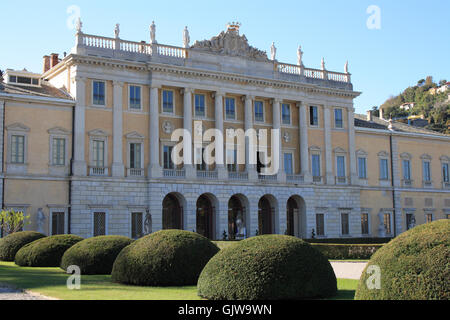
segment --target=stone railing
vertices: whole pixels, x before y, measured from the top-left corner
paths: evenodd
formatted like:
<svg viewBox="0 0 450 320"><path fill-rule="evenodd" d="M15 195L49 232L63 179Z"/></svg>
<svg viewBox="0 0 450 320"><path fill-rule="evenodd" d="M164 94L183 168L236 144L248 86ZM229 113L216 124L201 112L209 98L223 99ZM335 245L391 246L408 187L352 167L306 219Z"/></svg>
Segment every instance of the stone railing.
<svg viewBox="0 0 450 320"><path fill-rule="evenodd" d="M289 183L303 183L304 181L304 177L303 175L295 174L287 174L286 177L286 181Z"/></svg>
<svg viewBox="0 0 450 320"><path fill-rule="evenodd" d="M293 75L303 76L307 78L328 80L333 81L348 83L350 83L350 73L342 73L323 70L318 69L306 68L296 65L292 64L280 63L276 63L276 70L280 73L288 74Z"/></svg>
<svg viewBox="0 0 450 320"><path fill-rule="evenodd" d="M111 38L87 34L79 33L77 42L80 45L87 47L103 49L118 50L133 53L139 53L149 55L157 54L157 55L176 58L184 59L188 58L187 49L179 47L159 44L150 44L143 42L136 42L124 40L117 38Z"/></svg>
<svg viewBox="0 0 450 320"><path fill-rule="evenodd" d="M229 171L228 174L228 178L231 180L248 180L248 172L237 172Z"/></svg>
<svg viewBox="0 0 450 320"><path fill-rule="evenodd" d="M108 174L108 168L104 167L90 167L89 170L89 175L92 176L107 176Z"/></svg>
<svg viewBox="0 0 450 320"><path fill-rule="evenodd" d="M261 181L276 181L278 176L277 174L273 175L268 175L258 174L258 179Z"/></svg>
<svg viewBox="0 0 450 320"><path fill-rule="evenodd" d="M130 177L144 177L145 174L144 169L128 168L127 171L127 176Z"/></svg>
<svg viewBox="0 0 450 320"><path fill-rule="evenodd" d="M202 179L213 180L217 180L218 178L218 172L216 171L203 171L197 170L197 178Z"/></svg>
<svg viewBox="0 0 450 320"><path fill-rule="evenodd" d="M186 174L184 169L163 169L163 177L168 178L185 178Z"/></svg>

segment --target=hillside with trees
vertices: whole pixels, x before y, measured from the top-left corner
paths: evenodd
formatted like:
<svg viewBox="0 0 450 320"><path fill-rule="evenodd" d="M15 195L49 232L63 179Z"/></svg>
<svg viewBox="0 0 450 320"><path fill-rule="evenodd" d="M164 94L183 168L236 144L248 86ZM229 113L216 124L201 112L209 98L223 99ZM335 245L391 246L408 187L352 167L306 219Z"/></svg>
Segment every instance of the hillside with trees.
<svg viewBox="0 0 450 320"><path fill-rule="evenodd" d="M450 134L450 90L441 93L433 92L436 90L429 90L439 88L448 82L445 80L440 80L439 83L434 83L432 77L429 76L425 79L418 80L417 85L405 89L400 95L390 97L380 108L383 108L384 113L384 118L388 119L403 118L410 116L423 116L429 123L425 128L442 133ZM404 110L399 107L405 103L414 103L414 107L409 110ZM378 111L375 107L373 110L378 114Z"/></svg>

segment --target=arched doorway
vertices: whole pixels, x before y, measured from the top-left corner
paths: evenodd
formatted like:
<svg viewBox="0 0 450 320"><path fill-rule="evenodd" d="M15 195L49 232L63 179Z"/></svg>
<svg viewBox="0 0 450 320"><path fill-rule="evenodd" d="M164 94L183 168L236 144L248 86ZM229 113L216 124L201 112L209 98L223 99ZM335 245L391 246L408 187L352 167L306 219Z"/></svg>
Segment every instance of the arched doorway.
<svg viewBox="0 0 450 320"><path fill-rule="evenodd" d="M238 240L246 238L247 233L246 224L246 210L240 198L236 194L229 199L228 205L228 236L230 240Z"/></svg>
<svg viewBox="0 0 450 320"><path fill-rule="evenodd" d="M274 233L274 221L275 209L271 202L267 196L263 196L259 201L258 206L258 233L261 235L266 234L270 234Z"/></svg>
<svg viewBox="0 0 450 320"><path fill-rule="evenodd" d="M163 229L183 229L183 208L180 204L179 199L173 194L169 194L164 198L163 203L163 215L162 213L163 221Z"/></svg>
<svg viewBox="0 0 450 320"><path fill-rule="evenodd" d="M198 233L210 239L214 239L214 216L215 208L212 203L210 199L207 195L203 195L198 198L196 208L197 206L196 214L196 218L197 222L196 225L197 229L197 233Z"/></svg>
<svg viewBox="0 0 450 320"><path fill-rule="evenodd" d="M287 202L286 210L287 218L287 231L288 235L297 236L295 237L304 238L305 236L306 217L305 210L305 204L304 199L296 195L289 198Z"/></svg>

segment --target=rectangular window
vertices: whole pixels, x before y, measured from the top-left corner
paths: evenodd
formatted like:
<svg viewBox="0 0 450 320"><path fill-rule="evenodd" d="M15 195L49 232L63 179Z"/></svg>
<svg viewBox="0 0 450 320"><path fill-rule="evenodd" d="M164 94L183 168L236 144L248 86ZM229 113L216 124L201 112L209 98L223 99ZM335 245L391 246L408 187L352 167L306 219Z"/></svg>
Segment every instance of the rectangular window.
<svg viewBox="0 0 450 320"><path fill-rule="evenodd" d="M365 235L368 235L369 233L369 214L365 213L361 214L361 233Z"/></svg>
<svg viewBox="0 0 450 320"><path fill-rule="evenodd" d="M172 153L173 147L171 146L164 146L163 157L165 158L163 159L164 165L164 169L174 169L174 164L172 160Z"/></svg>
<svg viewBox="0 0 450 320"><path fill-rule="evenodd" d="M334 110L335 118L335 128L343 128L343 124L342 109L336 109Z"/></svg>
<svg viewBox="0 0 450 320"><path fill-rule="evenodd" d="M207 166L204 157L204 153L205 149L203 148L196 148L195 151L195 161L196 167L198 171L205 171L207 170Z"/></svg>
<svg viewBox="0 0 450 320"><path fill-rule="evenodd" d="M129 106L130 104L130 109L135 109L140 110L141 108L141 87L139 86L130 86L130 94L129 99L130 97Z"/></svg>
<svg viewBox="0 0 450 320"><path fill-rule="evenodd" d="M135 212L131 214L131 235L132 239L138 239L142 237L143 235L143 214L140 212Z"/></svg>
<svg viewBox="0 0 450 320"><path fill-rule="evenodd" d="M443 177L443 181L447 183L450 182L449 165L448 163L444 163L442 166Z"/></svg>
<svg viewBox="0 0 450 320"><path fill-rule="evenodd" d="M433 220L433 214L429 213L428 212L425 216L426 220L426 223L431 223Z"/></svg>
<svg viewBox="0 0 450 320"><path fill-rule="evenodd" d="M226 159L228 171L232 172L236 172L237 170L237 150L235 149L227 149L226 152Z"/></svg>
<svg viewBox="0 0 450 320"><path fill-rule="evenodd" d="M324 224L324 214L316 214L316 232L317 236L323 236L325 235Z"/></svg>
<svg viewBox="0 0 450 320"><path fill-rule="evenodd" d="M104 212L94 212L94 237L99 236L106 235L106 213Z"/></svg>
<svg viewBox="0 0 450 320"><path fill-rule="evenodd" d="M142 144L140 143L130 143L130 168L133 169L142 169L141 156L141 152Z"/></svg>
<svg viewBox="0 0 450 320"><path fill-rule="evenodd" d="M337 177L341 178L345 178L346 174L345 169L345 157L343 156L338 156L336 157L337 165Z"/></svg>
<svg viewBox="0 0 450 320"><path fill-rule="evenodd" d="M429 182L431 181L430 162L429 161L423 161L423 177L424 181Z"/></svg>
<svg viewBox="0 0 450 320"><path fill-rule="evenodd" d="M19 135L12 135L11 138L11 162L15 164L23 164L24 162L24 146L25 136Z"/></svg>
<svg viewBox="0 0 450 320"><path fill-rule="evenodd" d="M367 175L366 158L364 157L359 157L358 160L358 168L359 178L362 179L367 179Z"/></svg>
<svg viewBox="0 0 450 320"><path fill-rule="evenodd" d="M314 154L312 156L312 173L313 177L319 177L321 176L320 163L320 155Z"/></svg>
<svg viewBox="0 0 450 320"><path fill-rule="evenodd" d="M264 122L264 105L262 101L255 101L254 103L255 121L260 122Z"/></svg>
<svg viewBox="0 0 450 320"><path fill-rule="evenodd" d="M17 76L9 76L9 82L16 83L17 81Z"/></svg>
<svg viewBox="0 0 450 320"><path fill-rule="evenodd" d="M104 160L104 146L105 142L102 140L94 140L93 143L93 163L94 167L100 168L104 168L105 167Z"/></svg>
<svg viewBox="0 0 450 320"><path fill-rule="evenodd" d="M386 234L391 234L391 215L389 213L385 213L387 214L384 214L384 224L386 232Z"/></svg>
<svg viewBox="0 0 450 320"><path fill-rule="evenodd" d="M62 166L65 165L65 144L66 140L63 138L53 138L52 155L52 164L54 165L58 165Z"/></svg>
<svg viewBox="0 0 450 320"><path fill-rule="evenodd" d="M383 180L387 180L389 179L388 174L388 160L386 159L380 159L380 179Z"/></svg>
<svg viewBox="0 0 450 320"><path fill-rule="evenodd" d="M93 104L96 105L100 105L104 106L105 104L105 82L99 81L93 81Z"/></svg>
<svg viewBox="0 0 450 320"><path fill-rule="evenodd" d="M411 180L410 163L410 161L408 160L404 160L402 161L403 173L403 179L408 181Z"/></svg>
<svg viewBox="0 0 450 320"><path fill-rule="evenodd" d="M195 94L195 115L199 117L205 117L205 95L201 94Z"/></svg>
<svg viewBox="0 0 450 320"><path fill-rule="evenodd" d="M291 123L291 108L290 104L282 104L282 123L288 125L292 124Z"/></svg>
<svg viewBox="0 0 450 320"><path fill-rule="evenodd" d="M349 235L349 214L347 213L342 213L341 216L341 234L344 235Z"/></svg>
<svg viewBox="0 0 450 320"><path fill-rule="evenodd" d="M318 126L318 108L315 106L311 106L310 109L310 125L314 126Z"/></svg>
<svg viewBox="0 0 450 320"><path fill-rule="evenodd" d="M236 116L235 109L235 99L233 98L227 98L226 97L225 102L226 120L235 120Z"/></svg>
<svg viewBox="0 0 450 320"><path fill-rule="evenodd" d="M65 232L65 213L63 212L52 212L52 235L57 235L64 234Z"/></svg>
<svg viewBox="0 0 450 320"><path fill-rule="evenodd" d="M293 160L292 153L285 153L284 156L284 165L285 173L288 174L293 174Z"/></svg>
<svg viewBox="0 0 450 320"><path fill-rule="evenodd" d="M173 113L174 111L174 102L173 91L167 90L163 90L163 112L166 113Z"/></svg>
<svg viewBox="0 0 450 320"><path fill-rule="evenodd" d="M413 223L413 214L406 214L406 230L408 230L412 227Z"/></svg>

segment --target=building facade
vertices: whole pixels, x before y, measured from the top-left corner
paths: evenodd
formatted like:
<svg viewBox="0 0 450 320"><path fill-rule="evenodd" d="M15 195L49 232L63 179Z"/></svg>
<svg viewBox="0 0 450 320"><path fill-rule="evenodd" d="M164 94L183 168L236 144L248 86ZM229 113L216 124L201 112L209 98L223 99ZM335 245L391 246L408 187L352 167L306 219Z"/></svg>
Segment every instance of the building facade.
<svg viewBox="0 0 450 320"><path fill-rule="evenodd" d="M301 47L297 53L297 64L281 63L276 58L276 47L272 45L270 55L249 45L246 37L239 32L239 24L231 24L217 36L191 45L187 28L183 33L183 47L158 44L154 23L150 28L150 42L133 42L120 39L120 29L116 26L114 39L85 34L78 23L75 48L61 60L56 53L45 57L43 74L7 70L0 86L0 101L2 156L1 186L3 207L23 211L32 218L25 229L38 230L47 234L71 233L86 237L107 234L123 235L135 238L157 230L175 228L198 232L212 239L234 239L269 233L290 234L303 238L320 237L392 237L415 225L450 217L450 136L354 113L353 100L361 93L354 91L347 63L343 73L328 71L323 60L320 70L303 66ZM261 129L280 129L278 140L259 144L253 156L246 147L244 163L237 163L237 148L246 141L213 138L190 146L191 152L183 151L184 164L175 164L171 153L179 141L171 138L178 128L205 137L212 127L226 134L227 129L244 130L255 129L259 138ZM261 169L274 154L279 156L280 170L276 174L263 175ZM216 164L206 164L202 154L214 140ZM252 156L258 159L256 165L249 163Z"/></svg>

